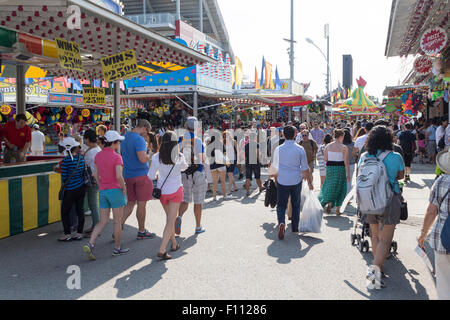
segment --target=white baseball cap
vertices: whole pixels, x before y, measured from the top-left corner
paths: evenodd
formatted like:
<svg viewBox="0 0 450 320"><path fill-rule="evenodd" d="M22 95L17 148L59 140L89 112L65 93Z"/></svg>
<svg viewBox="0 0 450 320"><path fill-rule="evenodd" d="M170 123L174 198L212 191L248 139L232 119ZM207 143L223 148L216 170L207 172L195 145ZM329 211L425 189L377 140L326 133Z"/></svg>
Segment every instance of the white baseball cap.
<svg viewBox="0 0 450 320"><path fill-rule="evenodd" d="M125 137L121 136L118 132L113 130L110 130L105 133L104 138L105 138L107 142L114 142L118 140L122 141L123 139L124 141Z"/></svg>

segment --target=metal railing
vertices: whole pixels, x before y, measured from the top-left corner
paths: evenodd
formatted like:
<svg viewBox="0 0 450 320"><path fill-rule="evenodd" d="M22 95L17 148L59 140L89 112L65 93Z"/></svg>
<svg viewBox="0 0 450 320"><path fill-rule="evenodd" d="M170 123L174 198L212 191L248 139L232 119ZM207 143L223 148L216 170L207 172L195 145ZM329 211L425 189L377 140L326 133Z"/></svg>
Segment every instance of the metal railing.
<svg viewBox="0 0 450 320"><path fill-rule="evenodd" d="M143 26L149 27L156 26L169 26L175 28L175 15L173 15L169 13L152 13L150 14L145 14L147 15L142 14L134 15L126 15L125 17L130 20L134 22Z"/></svg>

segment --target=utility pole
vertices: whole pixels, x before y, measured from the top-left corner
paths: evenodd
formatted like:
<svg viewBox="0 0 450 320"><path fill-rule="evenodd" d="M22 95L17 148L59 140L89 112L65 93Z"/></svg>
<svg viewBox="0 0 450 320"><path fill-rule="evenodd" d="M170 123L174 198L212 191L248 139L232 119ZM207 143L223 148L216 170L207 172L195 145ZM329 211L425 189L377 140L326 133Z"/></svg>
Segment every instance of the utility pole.
<svg viewBox="0 0 450 320"><path fill-rule="evenodd" d="M284 39L285 41L290 42L290 49L288 49L289 53L290 63L290 69L291 93L292 94L293 83L294 79L294 43L297 43L294 39L294 0L291 0L291 22L290 35L290 39ZM292 116L291 115L292 108L288 108L288 121L291 121Z"/></svg>

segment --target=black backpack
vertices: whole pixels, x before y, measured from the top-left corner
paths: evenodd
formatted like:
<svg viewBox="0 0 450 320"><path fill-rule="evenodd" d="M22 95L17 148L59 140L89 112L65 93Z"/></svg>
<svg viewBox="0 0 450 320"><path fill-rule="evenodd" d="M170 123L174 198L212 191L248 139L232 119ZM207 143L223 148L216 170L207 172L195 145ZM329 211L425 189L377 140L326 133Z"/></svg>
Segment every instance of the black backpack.
<svg viewBox="0 0 450 320"><path fill-rule="evenodd" d="M440 150L444 150L445 146L445 133L440 140L438 142L438 146Z"/></svg>

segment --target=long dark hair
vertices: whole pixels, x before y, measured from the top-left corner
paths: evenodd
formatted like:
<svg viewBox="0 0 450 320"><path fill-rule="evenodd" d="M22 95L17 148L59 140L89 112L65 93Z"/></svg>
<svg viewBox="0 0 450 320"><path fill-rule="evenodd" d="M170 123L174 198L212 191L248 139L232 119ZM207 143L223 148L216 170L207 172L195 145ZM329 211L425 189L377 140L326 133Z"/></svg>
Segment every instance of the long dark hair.
<svg viewBox="0 0 450 320"><path fill-rule="evenodd" d="M347 128L345 128L344 131L344 136L343 143L344 145L348 145L352 143L352 137L349 129Z"/></svg>
<svg viewBox="0 0 450 320"><path fill-rule="evenodd" d="M177 138L175 132L171 131L166 131L162 138L162 141L160 146L159 155L159 161L164 164L169 165L173 165L174 163L175 157L172 158L172 154L175 150L176 154L178 154L178 145Z"/></svg>
<svg viewBox="0 0 450 320"><path fill-rule="evenodd" d="M368 153L372 155L376 155L378 150L384 151L389 150L393 150L393 133L389 129L384 126L375 126L369 133L366 143L367 145L367 149Z"/></svg>

